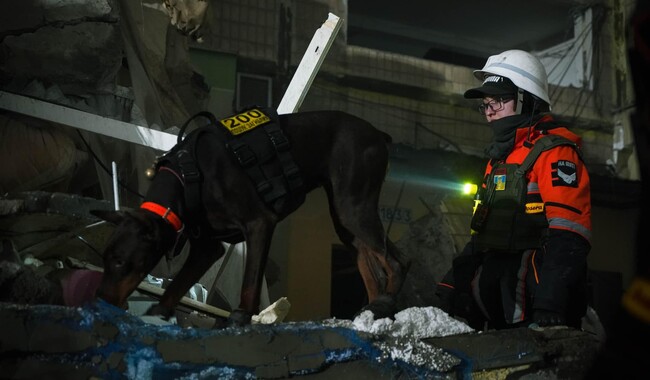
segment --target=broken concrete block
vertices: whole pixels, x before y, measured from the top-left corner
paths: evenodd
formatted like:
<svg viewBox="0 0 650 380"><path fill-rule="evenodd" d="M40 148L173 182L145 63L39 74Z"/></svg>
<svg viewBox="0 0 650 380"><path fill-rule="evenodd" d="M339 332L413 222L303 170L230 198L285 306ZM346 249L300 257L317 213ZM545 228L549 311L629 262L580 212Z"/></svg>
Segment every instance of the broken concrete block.
<svg viewBox="0 0 650 380"><path fill-rule="evenodd" d="M320 368L324 366L326 362L326 355L322 352L315 352L310 354L304 354L292 355L288 356L289 371L293 373L300 372L318 372Z"/></svg>
<svg viewBox="0 0 650 380"><path fill-rule="evenodd" d="M375 343L383 338L341 327L329 327L313 322L250 326L243 328L228 328L223 330L185 329L175 326L156 326L143 323L141 319L102 301L79 308L40 305L30 306L0 304L0 366L4 374L33 378L42 376L51 378L53 373L62 378L77 378L76 373L81 373L83 378L135 378L140 379L169 378L190 378L199 374L204 378L282 378L302 376L330 378L329 372L347 374L347 378L398 378L405 374L417 374L424 378L445 378L440 371L418 367L402 361L378 361Z"/></svg>
<svg viewBox="0 0 650 380"><path fill-rule="evenodd" d="M286 360L282 360L278 362L265 365L259 366L255 368L255 375L257 378L270 379L288 378L290 375L288 364Z"/></svg>
<svg viewBox="0 0 650 380"><path fill-rule="evenodd" d="M84 93L88 91L104 89L108 85L112 85L122 62L122 52L123 44L119 28L116 23L92 22L84 22L60 27L45 26L31 32L18 35L11 35L4 38L2 45L8 57L3 66L3 70L13 76L15 80L21 79L28 80L40 78L49 82L58 83L64 93ZM41 62L48 62L44 66Z"/></svg>

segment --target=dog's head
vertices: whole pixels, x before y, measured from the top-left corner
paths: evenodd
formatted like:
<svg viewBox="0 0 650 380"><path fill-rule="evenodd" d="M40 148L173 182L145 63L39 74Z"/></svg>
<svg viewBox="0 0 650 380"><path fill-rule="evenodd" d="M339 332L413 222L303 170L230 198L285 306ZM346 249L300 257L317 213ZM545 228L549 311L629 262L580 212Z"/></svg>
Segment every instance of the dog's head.
<svg viewBox="0 0 650 380"><path fill-rule="evenodd" d="M97 293L98 297L118 307L126 308L128 296L133 292L144 278L153 268L164 254L173 244L175 235L173 231L162 218L150 212L138 209L133 211L120 211L96 210L91 213L117 226L109 240L103 255L104 267L104 273L102 281Z"/></svg>

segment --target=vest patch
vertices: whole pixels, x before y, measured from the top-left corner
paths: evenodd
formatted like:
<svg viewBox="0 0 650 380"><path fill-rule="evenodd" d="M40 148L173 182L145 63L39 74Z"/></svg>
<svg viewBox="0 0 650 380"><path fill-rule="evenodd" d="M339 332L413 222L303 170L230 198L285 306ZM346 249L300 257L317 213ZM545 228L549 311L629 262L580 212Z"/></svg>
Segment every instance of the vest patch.
<svg viewBox="0 0 650 380"><path fill-rule="evenodd" d="M542 202L536 202L534 203L527 203L526 206L526 214L532 214L543 213L544 211L544 203Z"/></svg>
<svg viewBox="0 0 650 380"><path fill-rule="evenodd" d="M577 188L578 186L578 181L576 169L576 164L573 162L565 160L559 160L551 164L552 185L553 187L560 186L572 187Z"/></svg>
<svg viewBox="0 0 650 380"><path fill-rule="evenodd" d="M221 120L220 123L225 126L232 135L237 135L251 130L258 126L268 123L271 119L259 109L254 108Z"/></svg>
<svg viewBox="0 0 650 380"><path fill-rule="evenodd" d="M501 191L505 190L506 186L506 178L507 178L506 174L501 174L503 175L496 175L494 176L495 190L497 191Z"/></svg>
<svg viewBox="0 0 650 380"><path fill-rule="evenodd" d="M501 191L505 190L506 188L507 170L504 168L496 168L494 171L494 190Z"/></svg>

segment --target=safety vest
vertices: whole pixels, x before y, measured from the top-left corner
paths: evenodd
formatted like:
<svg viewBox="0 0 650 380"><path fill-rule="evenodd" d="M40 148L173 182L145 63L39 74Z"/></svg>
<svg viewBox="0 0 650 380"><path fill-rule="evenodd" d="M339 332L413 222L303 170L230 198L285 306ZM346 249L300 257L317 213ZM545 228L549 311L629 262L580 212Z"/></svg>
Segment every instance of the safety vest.
<svg viewBox="0 0 650 380"><path fill-rule="evenodd" d="M568 145L573 146L580 156L580 151L576 143L564 137L557 135L548 135L537 140L522 164L507 163L498 163L494 165L483 186L477 195L477 199L471 224L476 249L480 251L487 250L517 251L525 249L539 248L548 226L544 205L541 201L533 202L528 198L527 180L526 175L542 152L561 145Z"/></svg>

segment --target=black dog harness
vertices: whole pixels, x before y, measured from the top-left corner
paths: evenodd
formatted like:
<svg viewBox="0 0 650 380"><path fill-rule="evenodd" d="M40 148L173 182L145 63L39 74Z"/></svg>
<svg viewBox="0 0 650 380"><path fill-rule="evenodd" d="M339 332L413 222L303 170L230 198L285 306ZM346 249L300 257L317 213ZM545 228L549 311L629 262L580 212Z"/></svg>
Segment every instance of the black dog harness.
<svg viewBox="0 0 650 380"><path fill-rule="evenodd" d="M278 214L284 209L286 196L291 194L292 199L300 199L299 203L305 202L305 193L300 172L290 152L290 143L279 124L277 113L270 109L251 108L232 116L218 121L210 112L200 112L186 121L179 132L177 144L156 162L156 171L167 170L174 174L183 185L185 206L184 215L186 222L194 230L204 223L200 212L201 194L201 185L204 179L196 163L195 149L198 139L206 133L212 133L218 137L244 170L253 183L259 195L267 206ZM211 123L193 131L184 138L184 132L188 124L199 115L207 118ZM238 240L239 234L220 238L225 241ZM158 212L148 209L162 216L164 211Z"/></svg>
<svg viewBox="0 0 650 380"><path fill-rule="evenodd" d="M271 109L251 108L233 116L223 119L218 122L230 132L226 140L226 146L236 158L254 184L258 193L267 205L277 213L282 210L284 197L288 194L302 193L304 199L304 191L300 193L303 183L302 178L290 152L290 144L279 123L277 113Z"/></svg>

